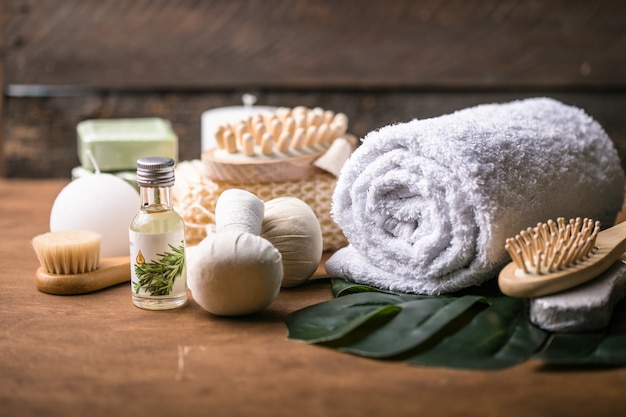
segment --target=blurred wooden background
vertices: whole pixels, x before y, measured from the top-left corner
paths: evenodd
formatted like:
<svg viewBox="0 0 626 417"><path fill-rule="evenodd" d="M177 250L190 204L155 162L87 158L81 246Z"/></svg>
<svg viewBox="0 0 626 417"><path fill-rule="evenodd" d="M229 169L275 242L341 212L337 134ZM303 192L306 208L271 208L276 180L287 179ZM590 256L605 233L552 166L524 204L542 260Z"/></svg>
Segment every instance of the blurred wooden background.
<svg viewBox="0 0 626 417"><path fill-rule="evenodd" d="M0 177L69 178L71 169L78 164L75 127L79 121L90 118L158 116L171 120L180 138L180 159L192 159L200 157L200 119L203 111L216 107L240 104L243 93L256 94L259 104L282 106L307 105L345 112L350 118L350 131L359 136L390 123L435 116L472 105L535 96L549 96L583 108L605 127L626 162L626 2L619 0L207 0L0 0L1 84Z"/></svg>

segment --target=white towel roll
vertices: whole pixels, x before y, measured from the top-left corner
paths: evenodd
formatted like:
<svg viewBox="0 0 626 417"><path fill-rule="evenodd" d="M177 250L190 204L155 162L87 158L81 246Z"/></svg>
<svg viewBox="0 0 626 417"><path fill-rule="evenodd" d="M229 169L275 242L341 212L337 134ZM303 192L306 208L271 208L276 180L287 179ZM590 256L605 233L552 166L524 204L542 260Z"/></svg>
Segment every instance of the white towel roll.
<svg viewBox="0 0 626 417"><path fill-rule="evenodd" d="M623 201L624 175L616 149L600 125L583 111L548 98L535 98L508 103L482 105L434 118L387 126L368 134L343 167L333 197L332 216L348 238L349 246L336 252L326 263L328 274L384 289L418 294L442 294L480 284L493 277L509 259L504 247L505 239L530 226L559 217L588 217L601 221L604 228L612 225Z"/></svg>

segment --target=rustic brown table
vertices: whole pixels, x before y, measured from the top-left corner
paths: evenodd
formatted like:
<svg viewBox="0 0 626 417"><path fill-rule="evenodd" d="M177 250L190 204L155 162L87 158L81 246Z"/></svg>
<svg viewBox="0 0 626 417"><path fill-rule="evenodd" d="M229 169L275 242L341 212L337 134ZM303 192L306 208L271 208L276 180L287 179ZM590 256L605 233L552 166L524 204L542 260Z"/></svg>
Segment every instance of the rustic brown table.
<svg viewBox="0 0 626 417"><path fill-rule="evenodd" d="M266 311L252 317L228 319L211 316L192 301L180 310L157 312L140 310L131 304L129 286L123 285L82 296L53 296L37 291L32 275L39 264L29 243L34 235L47 231L51 205L66 181L0 180L0 416L120 416L124 415L231 416L432 416L449 415L476 416L596 416L623 415L626 405L626 368L554 370L534 361L506 370L485 372L438 369L365 359L324 348L286 340L285 316L294 310L332 298L327 281L284 291Z"/></svg>

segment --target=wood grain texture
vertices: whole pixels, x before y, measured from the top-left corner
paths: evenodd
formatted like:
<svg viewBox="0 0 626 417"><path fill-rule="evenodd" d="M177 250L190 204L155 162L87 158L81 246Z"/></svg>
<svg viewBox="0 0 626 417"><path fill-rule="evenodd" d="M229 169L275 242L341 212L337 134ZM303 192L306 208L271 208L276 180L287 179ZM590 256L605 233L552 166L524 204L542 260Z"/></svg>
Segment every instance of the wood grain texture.
<svg viewBox="0 0 626 417"><path fill-rule="evenodd" d="M4 128L7 177L42 178L69 178L71 169L79 164L76 148L76 124L82 120L90 118L131 117L156 116L171 120L175 131L179 135L181 160L199 159L201 151L201 115L203 111L216 107L241 104L241 92L204 93L111 93L85 96L10 98L5 104ZM370 131L392 123L437 116L480 103L501 102L528 97L545 95L582 108L599 121L614 141L622 158L626 162L626 126L622 112L626 105L626 94L549 92L462 92L334 91L256 91L259 104L292 107L299 105L323 108L345 113L349 118L349 132L360 138Z"/></svg>
<svg viewBox="0 0 626 417"><path fill-rule="evenodd" d="M500 371L456 371L360 358L331 349L286 340L285 317L293 311L332 298L327 281L281 291L274 304L258 315L235 319L212 317L191 300L184 309L157 312L141 310L132 305L129 285L123 284L90 294L71 296L54 296L37 291L33 278L38 262L28 240L47 229L49 208L66 181L0 180L0 246L2 274L0 281L0 416L94 417L122 415L147 416L283 417L442 416L491 417L567 416L620 416L623 412L626 368L600 369L550 369L535 361Z"/></svg>
<svg viewBox="0 0 626 417"><path fill-rule="evenodd" d="M77 165L75 125L86 118L161 116L172 121L181 142L180 159L200 158L200 114L210 108L240 104L242 93L256 93L259 104L319 107L345 112L350 118L350 131L359 137L384 125L413 118L431 117L476 104L540 95L548 95L583 108L600 121L615 142L623 159L626 154L626 126L622 118L626 94L626 3L619 0L582 1L444 0L347 0L339 2L328 0L182 0L160 1L138 0L5 0L1 3L4 44L2 58L6 94L2 111L0 169L7 177L68 177L71 169Z"/></svg>
<svg viewBox="0 0 626 417"><path fill-rule="evenodd" d="M333 0L181 0L161 1L139 0L5 0L6 82L13 85L76 85L123 89L199 89L264 87L269 88L372 88L467 88L626 87L626 24L623 17L626 6L622 0L571 1L459 0L346 0L338 2Z"/></svg>
<svg viewBox="0 0 626 417"><path fill-rule="evenodd" d="M4 77L5 55L3 52L0 56L0 178L5 177L5 168L6 170L4 151L4 139L3 118L2 116L4 107L5 87ZM4 10L2 0L0 0L0 27L3 27L4 19ZM0 31L0 50L4 51L4 31Z"/></svg>
<svg viewBox="0 0 626 417"><path fill-rule="evenodd" d="M5 172L12 180L0 179L0 247L2 271L0 285L0 416L90 416L131 415L294 416L431 415L500 416L505 409L509 417L534 415L607 416L623 412L624 369L552 371L534 362L496 373L450 371L374 361L285 340L284 318L292 311L331 298L327 284L321 282L282 292L270 308L256 317L234 320L215 319L192 302L186 308L157 314L133 308L126 284L90 294L64 298L37 292L33 276L38 264L28 240L47 229L51 204L77 164L76 123L87 118L160 116L171 120L180 140L180 159L200 158L200 115L207 109L240 103L243 92L255 92L259 104L319 107L345 112L350 118L350 131L359 136L384 125L417 117L431 117L476 104L545 94L584 108L606 128L626 161L626 92L626 33L623 1L405 0L287 0L1 0L3 49L0 57L6 90L0 135L6 159ZM64 178L56 181L34 181L21 178ZM18 97L21 92L39 97Z"/></svg>

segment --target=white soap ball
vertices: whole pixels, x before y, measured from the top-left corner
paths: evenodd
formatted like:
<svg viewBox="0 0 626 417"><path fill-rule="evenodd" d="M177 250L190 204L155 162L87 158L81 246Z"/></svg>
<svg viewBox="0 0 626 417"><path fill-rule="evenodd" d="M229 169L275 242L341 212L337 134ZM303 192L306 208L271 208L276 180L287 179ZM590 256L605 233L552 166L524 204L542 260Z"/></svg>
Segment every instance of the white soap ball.
<svg viewBox="0 0 626 417"><path fill-rule="evenodd" d="M99 173L81 177L72 181L63 188L54 201L50 216L50 232L66 230L90 230L98 233L102 236L100 257L122 256L129 255L128 229L132 219L139 210L140 200L137 190L124 180L111 174Z"/></svg>
<svg viewBox="0 0 626 417"><path fill-rule="evenodd" d="M321 226L313 210L303 201L295 197L279 197L265 203L265 213L263 221L261 235L272 243L280 252L282 256L284 274L282 287L291 287L303 284L312 276L320 264L323 251L323 240Z"/></svg>
<svg viewBox="0 0 626 417"><path fill-rule="evenodd" d="M280 252L266 240L258 236L243 232L222 232L207 237L188 254L187 263L187 282L194 300L204 309L213 314L223 316L241 316L258 312L269 306L278 295L283 273Z"/></svg>

